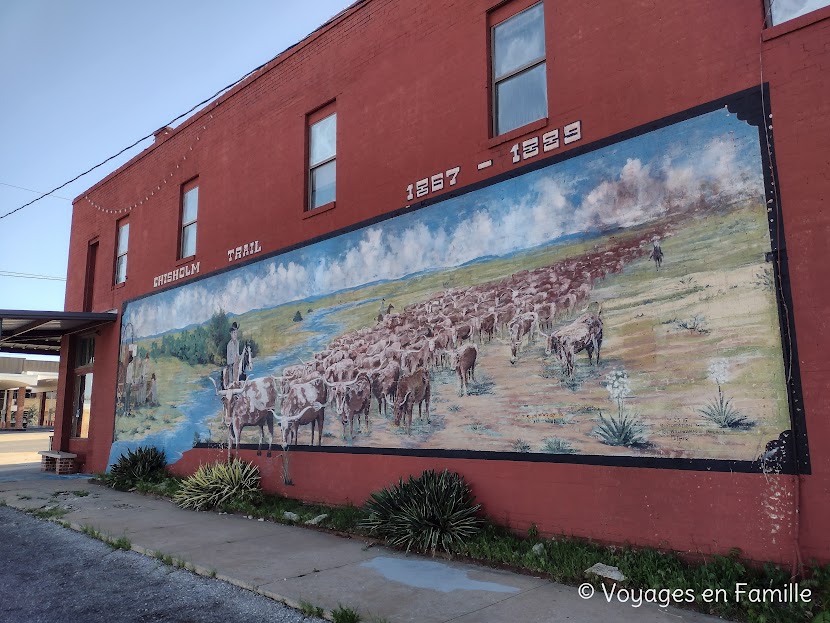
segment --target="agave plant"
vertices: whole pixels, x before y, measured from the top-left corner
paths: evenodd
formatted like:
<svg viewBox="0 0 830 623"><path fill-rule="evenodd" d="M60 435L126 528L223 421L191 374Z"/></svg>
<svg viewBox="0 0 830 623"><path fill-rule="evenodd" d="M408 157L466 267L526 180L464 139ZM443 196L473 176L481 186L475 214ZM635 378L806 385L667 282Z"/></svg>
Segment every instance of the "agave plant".
<svg viewBox="0 0 830 623"><path fill-rule="evenodd" d="M215 463L202 465L196 472L182 482L181 487L174 497L174 502L184 509L205 510L211 509L231 500L238 501L252 501L261 491L259 470L257 466L238 459L234 459L227 463Z"/></svg>
<svg viewBox="0 0 830 623"><path fill-rule="evenodd" d="M603 443L613 446L622 446L633 447L645 445L647 443L643 434L644 430L642 423L628 413L623 412L616 418L612 415L606 419L600 411L599 416L600 422L593 431L600 439Z"/></svg>
<svg viewBox="0 0 830 623"><path fill-rule="evenodd" d="M374 493L366 504L367 518L360 523L363 527L385 539L390 545L404 547L407 552L414 550L435 553L438 548L450 553L459 549L480 530L481 520L475 514L482 508L475 503L468 486L461 475L445 470L439 473L429 469L418 478L410 477L406 483L401 479L397 485Z"/></svg>
<svg viewBox="0 0 830 623"><path fill-rule="evenodd" d="M165 476L166 457L165 452L154 447L139 447L134 451L128 450L126 455L122 455L111 468L107 480L113 488L125 490L133 488L140 482L158 482Z"/></svg>

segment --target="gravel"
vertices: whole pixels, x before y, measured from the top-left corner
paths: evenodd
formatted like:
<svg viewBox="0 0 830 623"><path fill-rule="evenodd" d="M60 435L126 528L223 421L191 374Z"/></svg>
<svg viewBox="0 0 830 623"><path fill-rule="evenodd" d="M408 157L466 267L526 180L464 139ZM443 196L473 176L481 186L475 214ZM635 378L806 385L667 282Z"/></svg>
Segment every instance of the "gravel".
<svg viewBox="0 0 830 623"><path fill-rule="evenodd" d="M85 623L138 622L226 623L237 621L248 623L299 623L305 621L320 621L267 598L223 582L169 566L137 553L114 549L102 542L49 521L37 519L7 507L0 507L0 574L2 590L0 617L4 623L65 623L80 621Z"/></svg>

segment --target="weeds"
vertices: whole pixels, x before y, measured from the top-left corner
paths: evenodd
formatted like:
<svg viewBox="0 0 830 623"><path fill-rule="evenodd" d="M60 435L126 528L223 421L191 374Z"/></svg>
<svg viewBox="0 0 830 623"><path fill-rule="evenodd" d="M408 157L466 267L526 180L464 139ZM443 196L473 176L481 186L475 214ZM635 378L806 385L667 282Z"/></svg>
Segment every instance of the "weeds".
<svg viewBox="0 0 830 623"><path fill-rule="evenodd" d="M61 507L45 507L45 508L29 511L36 518L49 520L61 518L70 512L69 510Z"/></svg>
<svg viewBox="0 0 830 623"><path fill-rule="evenodd" d="M313 617L323 618L325 613L322 607L316 606L304 600L300 600L299 604L301 612L306 616L315 616Z"/></svg>
<svg viewBox="0 0 830 623"><path fill-rule="evenodd" d="M32 496L28 495L19 495L17 496L19 500L31 500L32 498Z"/></svg>
<svg viewBox="0 0 830 623"><path fill-rule="evenodd" d="M710 331L705 324L705 318L696 314L694 317L685 320L673 319L664 323L665 324L673 324L677 329L686 330L698 335L706 335L710 333Z"/></svg>
<svg viewBox="0 0 830 623"><path fill-rule="evenodd" d="M360 615L354 610L348 607L345 607L339 604L337 608L332 611L331 615L333 623L359 623L361 619Z"/></svg>
<svg viewBox="0 0 830 623"><path fill-rule="evenodd" d="M74 496L79 497L85 497L89 496L89 492L84 490L75 490L71 492Z"/></svg>

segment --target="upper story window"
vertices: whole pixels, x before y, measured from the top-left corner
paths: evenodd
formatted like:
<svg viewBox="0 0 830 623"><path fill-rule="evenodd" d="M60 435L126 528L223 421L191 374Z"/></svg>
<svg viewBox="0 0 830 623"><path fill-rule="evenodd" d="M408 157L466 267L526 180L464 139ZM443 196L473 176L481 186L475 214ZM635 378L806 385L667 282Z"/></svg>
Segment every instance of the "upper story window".
<svg viewBox="0 0 830 623"><path fill-rule="evenodd" d="M830 6L830 0L766 0L766 4L770 26L777 25L781 23L801 16L824 7Z"/></svg>
<svg viewBox="0 0 830 623"><path fill-rule="evenodd" d="M125 282L127 277L127 263L129 235L129 223L124 219L118 222L116 251L115 272L115 283L120 284Z"/></svg>
<svg viewBox="0 0 830 623"><path fill-rule="evenodd" d="M499 135L548 116L543 3L539 3L494 26L492 30L492 55L494 127L494 135Z"/></svg>
<svg viewBox="0 0 830 623"><path fill-rule="evenodd" d="M308 184L309 190L308 209L311 210L335 201L336 197L336 137L337 117L335 112L309 125L309 173ZM330 106L323 110L328 111Z"/></svg>
<svg viewBox="0 0 830 623"><path fill-rule="evenodd" d="M179 259L194 256L196 252L197 222L198 216L198 182L195 180L183 186L181 218Z"/></svg>

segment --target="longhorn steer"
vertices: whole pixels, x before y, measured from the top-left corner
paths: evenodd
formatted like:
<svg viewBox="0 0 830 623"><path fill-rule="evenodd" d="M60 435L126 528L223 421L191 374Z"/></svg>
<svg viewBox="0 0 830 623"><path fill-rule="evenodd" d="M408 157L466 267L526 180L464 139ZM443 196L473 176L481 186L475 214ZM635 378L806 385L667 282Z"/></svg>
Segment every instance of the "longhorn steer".
<svg viewBox="0 0 830 623"><path fill-rule="evenodd" d="M527 312L514 317L510 322L508 327L510 336L511 346L511 363L515 363L521 343L527 334L529 343L533 341L535 332L539 331L539 315L535 312Z"/></svg>
<svg viewBox="0 0 830 623"><path fill-rule="evenodd" d="M566 375L570 376L573 374L575 355L584 350L588 353L589 363L593 365L593 353L596 352L596 360L599 365L600 353L603 336L603 326L601 318L598 314L585 313L570 324L547 336L545 353L549 354L553 351L558 357Z"/></svg>
<svg viewBox="0 0 830 623"><path fill-rule="evenodd" d="M313 445L315 427L318 427L318 447L321 443L325 413L324 408L327 401L327 393L326 386L322 378L317 378L311 381L291 384L287 392L282 397L280 424L282 428L283 442L287 444L297 443L299 426L311 424L311 445Z"/></svg>
<svg viewBox="0 0 830 623"><path fill-rule="evenodd" d="M475 381L474 371L478 354L478 347L474 344L467 344L453 354L453 367L458 374L462 395L466 395L467 391L468 377Z"/></svg>
<svg viewBox="0 0 830 623"><path fill-rule="evenodd" d="M219 390L214 380L210 378L223 405L223 421L228 428L228 453L230 458L231 448L235 444L238 456L241 433L245 426L258 426L260 430L260 435L257 453L260 454L264 433L264 426L268 426L270 436L268 450L269 457L273 442L274 420L272 410L276 404L278 392L277 381L271 377L262 378L246 381L241 388L230 390Z"/></svg>
<svg viewBox="0 0 830 623"><path fill-rule="evenodd" d="M401 371L401 365L394 360L389 362L386 366L372 374L372 392L378 403L378 414L381 415L381 407L383 407L383 415L388 418L388 401L394 400Z"/></svg>
<svg viewBox="0 0 830 623"><path fill-rule="evenodd" d="M356 415L360 426L360 415L363 414L367 433L369 425L369 413L372 391L370 378L365 372L361 372L354 380L347 382L332 383L326 382L327 386L333 389L335 408L340 417L343 428L343 437L345 438L346 427L347 423L350 428L350 437L354 437L354 420Z"/></svg>
<svg viewBox="0 0 830 623"><path fill-rule="evenodd" d="M395 400L395 425L399 426L403 417L407 420L406 429L407 434L411 434L412 411L415 404L419 406L419 419L422 419L422 404L425 403L426 419L429 424L430 384L429 374L425 368L419 368L411 374L403 376L399 379L397 393Z"/></svg>

